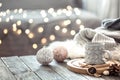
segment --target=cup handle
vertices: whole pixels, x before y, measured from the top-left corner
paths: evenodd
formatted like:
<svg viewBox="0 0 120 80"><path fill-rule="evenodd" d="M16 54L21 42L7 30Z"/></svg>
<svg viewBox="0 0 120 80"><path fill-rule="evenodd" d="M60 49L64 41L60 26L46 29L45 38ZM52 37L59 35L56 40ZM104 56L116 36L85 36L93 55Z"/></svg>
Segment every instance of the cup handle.
<svg viewBox="0 0 120 80"><path fill-rule="evenodd" d="M112 58L110 54L110 51L108 50L104 50L104 54L105 52L104 57L104 58L110 60ZM107 56L106 54L107 52Z"/></svg>

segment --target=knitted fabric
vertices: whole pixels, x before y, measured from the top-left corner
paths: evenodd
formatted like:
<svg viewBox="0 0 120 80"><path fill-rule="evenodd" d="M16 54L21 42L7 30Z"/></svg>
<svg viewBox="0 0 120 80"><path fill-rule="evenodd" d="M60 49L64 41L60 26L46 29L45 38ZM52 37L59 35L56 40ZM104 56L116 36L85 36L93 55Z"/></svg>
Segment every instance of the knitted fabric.
<svg viewBox="0 0 120 80"><path fill-rule="evenodd" d="M92 42L96 42L105 43L105 49L109 49L114 47L115 46L116 46L115 40L114 39L107 36L103 34L97 33L96 33L93 38L92 41Z"/></svg>
<svg viewBox="0 0 120 80"><path fill-rule="evenodd" d="M108 29L119 30L120 30L120 18L116 19L107 19L103 20L101 25L106 28Z"/></svg>
<svg viewBox="0 0 120 80"><path fill-rule="evenodd" d="M110 51L112 59L120 61L120 44L113 49L115 50Z"/></svg>
<svg viewBox="0 0 120 80"><path fill-rule="evenodd" d="M116 42L120 43L120 30L108 29L107 29L104 27L99 27L94 30L97 32L99 32L105 35L115 39L116 41Z"/></svg>
<svg viewBox="0 0 120 80"><path fill-rule="evenodd" d="M115 42L114 38L109 37L102 33L98 32L98 29L97 31L89 28L85 28L85 29L78 31L80 32L76 34L73 40L77 41L77 43L83 46L88 42L98 42L106 44L105 45L105 49L110 49L116 46L116 40Z"/></svg>
<svg viewBox="0 0 120 80"><path fill-rule="evenodd" d="M73 41L74 39L77 43L78 44L83 45L87 43L88 42L90 42L96 33L95 31L89 28L85 28L84 30L81 30L75 35Z"/></svg>

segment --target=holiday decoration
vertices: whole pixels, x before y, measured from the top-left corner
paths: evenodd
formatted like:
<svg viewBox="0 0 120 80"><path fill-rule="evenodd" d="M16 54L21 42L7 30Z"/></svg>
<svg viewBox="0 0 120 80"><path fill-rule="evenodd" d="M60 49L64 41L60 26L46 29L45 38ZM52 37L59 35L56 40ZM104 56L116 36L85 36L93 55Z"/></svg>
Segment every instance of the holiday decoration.
<svg viewBox="0 0 120 80"><path fill-rule="evenodd" d="M54 59L59 62L63 62L67 57L68 51L67 53L67 49L62 46L58 46L60 47L56 47L53 51L54 55Z"/></svg>
<svg viewBox="0 0 120 80"><path fill-rule="evenodd" d="M55 41L51 43L49 43L51 44L47 47L52 50L52 51L59 46L61 46L67 49L68 55L67 53L67 58L73 59L82 57L86 57L85 56L84 50L85 51L84 47L82 47L82 46L77 44L76 41L72 40L67 40L63 41Z"/></svg>
<svg viewBox="0 0 120 80"><path fill-rule="evenodd" d="M42 48L39 50L38 51L36 55L36 57L39 63L43 65L48 65L51 61L52 63L53 58L53 54L51 50L47 48Z"/></svg>
<svg viewBox="0 0 120 80"><path fill-rule="evenodd" d="M74 36L78 31L79 29L84 28L84 26L81 20L78 16L80 15L81 11L80 9L75 7L75 8L69 5L67 5L66 8L60 9L55 10L54 8L49 8L48 10L44 9L45 10L31 10L31 11L20 8L12 10L8 8L6 10L2 11L0 11L0 23L9 24L10 22L9 29L6 27L1 28L1 30L2 36L11 35L11 33L17 35L14 37L21 37L21 35L25 35L25 36L31 43L31 47L36 50L40 47L42 47L38 44L42 44L43 47L44 46L50 42L55 41L58 37L54 34L59 34L63 36L68 36L70 38ZM29 25L33 27L33 28L27 28L22 29L21 27L24 27L24 25L27 21L28 26ZM4 37L0 37L0 46L5 43L4 39L5 41ZM61 19L57 21L56 18L56 16L60 16L58 17L64 16L62 15L66 16L66 18L61 20ZM46 35L42 38L39 36L38 38L37 35L42 34L48 32L47 37ZM73 13L77 18L75 19L71 19L69 18ZM51 27L52 30L49 34L48 31L47 32L48 28L47 26ZM37 26L36 27L39 17L40 19L40 24ZM77 25L73 27L75 28L71 28L70 24L74 25L72 24ZM1 1L0 3L0 8L4 5ZM50 23L52 22L53 23L54 21L54 26L52 27ZM37 17L35 18L31 15L35 15L36 13ZM36 38L36 40L41 40L39 41L32 40ZM36 31L31 30L34 28L36 30ZM33 26L32 24L36 24L36 25ZM4 26L2 25L0 25L0 27ZM56 20L53 20L54 19Z"/></svg>
<svg viewBox="0 0 120 80"><path fill-rule="evenodd" d="M98 64L100 65L96 64L98 65L86 64L84 61L86 60L82 59L74 59L67 62L67 68L72 71L77 73L84 74L92 76L99 77L103 75L110 76L120 76L120 62L119 62L115 60L110 60L108 61L104 64Z"/></svg>

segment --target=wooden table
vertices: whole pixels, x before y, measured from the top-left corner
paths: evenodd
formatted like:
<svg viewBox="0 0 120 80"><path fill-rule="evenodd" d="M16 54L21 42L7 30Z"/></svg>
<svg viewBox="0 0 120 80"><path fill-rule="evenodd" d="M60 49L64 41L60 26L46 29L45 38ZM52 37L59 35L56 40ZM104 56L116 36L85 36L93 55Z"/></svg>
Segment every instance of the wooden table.
<svg viewBox="0 0 120 80"><path fill-rule="evenodd" d="M5 57L1 57L0 62L0 80L120 80L120 77L114 77L108 76L108 77L106 76L98 78L93 77L91 76L80 74L75 73L70 71L66 68L66 62L62 63L58 63L54 61L48 66L43 66L38 63L35 56L33 55L29 55L31 56L23 56L17 57L19 56Z"/></svg>

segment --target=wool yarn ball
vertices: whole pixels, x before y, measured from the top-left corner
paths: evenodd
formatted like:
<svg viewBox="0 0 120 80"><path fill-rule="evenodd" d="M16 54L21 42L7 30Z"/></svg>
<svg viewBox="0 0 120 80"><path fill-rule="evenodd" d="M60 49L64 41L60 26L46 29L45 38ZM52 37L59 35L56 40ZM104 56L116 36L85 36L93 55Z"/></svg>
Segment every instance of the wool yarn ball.
<svg viewBox="0 0 120 80"><path fill-rule="evenodd" d="M68 52L66 48L62 46L58 46L60 47L57 47L53 49L54 59L58 62L62 62L67 58Z"/></svg>
<svg viewBox="0 0 120 80"><path fill-rule="evenodd" d="M39 50L38 51L36 55L37 60L40 64L44 65L48 65L51 61L52 63L52 61L54 57L53 53L50 49L46 48L42 48Z"/></svg>

